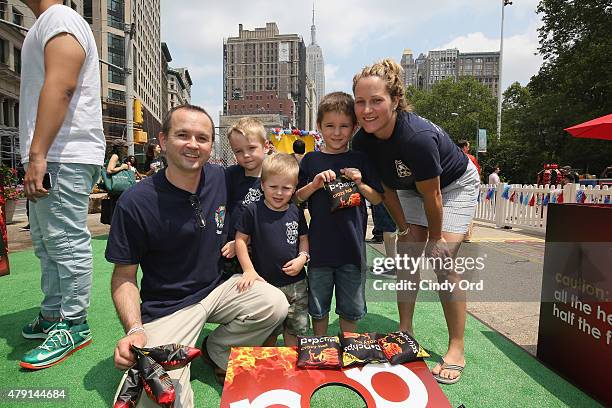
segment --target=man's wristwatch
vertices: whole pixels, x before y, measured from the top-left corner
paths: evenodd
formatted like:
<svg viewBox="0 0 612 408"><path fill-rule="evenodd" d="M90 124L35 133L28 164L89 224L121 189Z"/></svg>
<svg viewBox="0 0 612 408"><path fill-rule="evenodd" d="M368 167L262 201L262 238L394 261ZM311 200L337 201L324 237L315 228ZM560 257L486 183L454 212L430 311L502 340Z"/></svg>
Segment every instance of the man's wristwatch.
<svg viewBox="0 0 612 408"><path fill-rule="evenodd" d="M306 262L307 264L310 260L310 256L309 253L305 251L302 251L298 253L298 256L303 255L306 257Z"/></svg>

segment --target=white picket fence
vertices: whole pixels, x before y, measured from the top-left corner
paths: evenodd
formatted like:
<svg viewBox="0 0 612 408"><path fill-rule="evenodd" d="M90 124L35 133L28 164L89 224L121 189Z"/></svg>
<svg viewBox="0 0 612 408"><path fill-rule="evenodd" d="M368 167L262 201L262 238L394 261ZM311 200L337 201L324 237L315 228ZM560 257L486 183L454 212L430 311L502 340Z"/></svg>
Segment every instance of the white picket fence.
<svg viewBox="0 0 612 408"><path fill-rule="evenodd" d="M474 220L494 223L498 228L507 227L515 227L544 234L546 227L548 204L557 202L570 203L589 203L608 204L612 203L612 190L607 186L584 186L577 184L567 184L563 186L510 185L504 183L495 185L480 185L479 199Z"/></svg>

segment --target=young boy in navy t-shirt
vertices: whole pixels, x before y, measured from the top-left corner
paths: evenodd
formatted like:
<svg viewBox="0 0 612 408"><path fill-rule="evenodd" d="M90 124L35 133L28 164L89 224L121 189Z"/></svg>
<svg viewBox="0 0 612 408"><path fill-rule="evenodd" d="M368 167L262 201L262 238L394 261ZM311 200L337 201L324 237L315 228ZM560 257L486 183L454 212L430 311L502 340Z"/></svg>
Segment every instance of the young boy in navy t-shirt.
<svg viewBox="0 0 612 408"><path fill-rule="evenodd" d="M227 133L227 137L238 164L229 167L225 170L227 193L227 221L229 226L227 242L222 249L222 254L225 258L224 267L224 275L229 276L242 271L235 255L235 245L234 241L235 231L235 224L240 220L242 212L250 203L259 201L264 195L260 185L260 179L263 161L268 151L269 144L263 124L257 118L243 117L237 123L230 127Z"/></svg>
<svg viewBox="0 0 612 408"><path fill-rule="evenodd" d="M362 319L367 311L365 299L365 269L366 265L365 238L367 215L365 200L361 199L359 205L331 212L332 199L323 188L324 184L342 176L349 179L347 184L355 185L361 195L374 204L382 202L382 185L364 153L349 150L348 143L356 128L353 97L343 92L335 92L325 96L318 106L317 124L325 143L321 151L308 153L301 161L299 189L296 195L299 202L308 200L311 221L309 226L311 259L308 272L309 300L309 312L313 320L314 335L325 335L327 331L331 299L335 286L336 312L340 317L340 327L342 332L355 332L358 320Z"/></svg>
<svg viewBox="0 0 612 408"><path fill-rule="evenodd" d="M261 182L265 199L250 204L246 207L236 225L235 244L237 257L243 270L243 276L237 285L239 291L248 290L256 280L263 280L279 288L285 294L290 305L283 332L285 346L297 346L297 336L306 334L309 328L307 283L304 266L309 259L308 228L302 210L290 202L296 189L298 181L299 167L294 157L288 154L277 153L266 158L263 164ZM264 345L273 346L276 342L278 332L274 332ZM249 255L248 246L249 240L253 256Z"/></svg>

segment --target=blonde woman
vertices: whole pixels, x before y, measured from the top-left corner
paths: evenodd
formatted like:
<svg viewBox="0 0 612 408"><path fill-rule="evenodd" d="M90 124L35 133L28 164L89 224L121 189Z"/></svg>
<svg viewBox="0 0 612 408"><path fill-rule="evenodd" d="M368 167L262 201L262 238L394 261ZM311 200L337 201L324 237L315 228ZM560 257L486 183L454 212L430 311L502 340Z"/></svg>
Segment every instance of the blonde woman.
<svg viewBox="0 0 612 408"><path fill-rule="evenodd" d="M455 257L474 214L479 182L477 169L441 128L425 119L411 112L405 99L400 66L390 59L386 59L365 68L353 78L353 89L355 100L355 112L361 128L353 139L353 149L365 152L373 162L384 184L384 203L398 227L398 253L417 258L425 251L425 256L444 259ZM431 372L439 382L448 384L457 382L465 365L464 348L464 333L466 313L465 293L459 290L439 292L449 332L449 349ZM413 333L413 318L417 289L406 293L398 293L398 307L400 318L400 329ZM453 270L439 268L435 270L439 282L458 282L462 278ZM418 270L409 271L399 269L398 274L399 279L420 280Z"/></svg>

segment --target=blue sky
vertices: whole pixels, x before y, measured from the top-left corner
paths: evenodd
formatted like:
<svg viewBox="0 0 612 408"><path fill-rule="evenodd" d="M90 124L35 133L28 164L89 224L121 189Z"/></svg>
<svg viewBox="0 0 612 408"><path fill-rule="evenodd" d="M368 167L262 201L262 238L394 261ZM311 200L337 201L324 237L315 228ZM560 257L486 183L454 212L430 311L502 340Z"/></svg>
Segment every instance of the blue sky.
<svg viewBox="0 0 612 408"><path fill-rule="evenodd" d="M350 92L353 75L364 66L383 58L390 57L399 62L404 48L410 48L416 56L433 49L456 48L463 52L476 51L495 51L499 49L501 13L501 0L379 0L374 2L367 0L320 0L315 3L317 34L317 43L322 47L326 68L326 92L338 90ZM168 45L173 58L171 66L188 68L194 83L192 89L192 102L206 108L216 121L218 112L222 109L222 54L223 38L238 36L238 24L242 23L245 29L264 27L266 22L276 22L281 33L296 33L302 35L306 45L310 44L310 33L312 1L284 0L247 0L225 1L166 0L161 2L161 37ZM537 29L541 24L541 17L535 13L538 0L514 0L513 5L505 7L503 88L516 81L525 85L541 66L541 57L537 55Z"/></svg>

